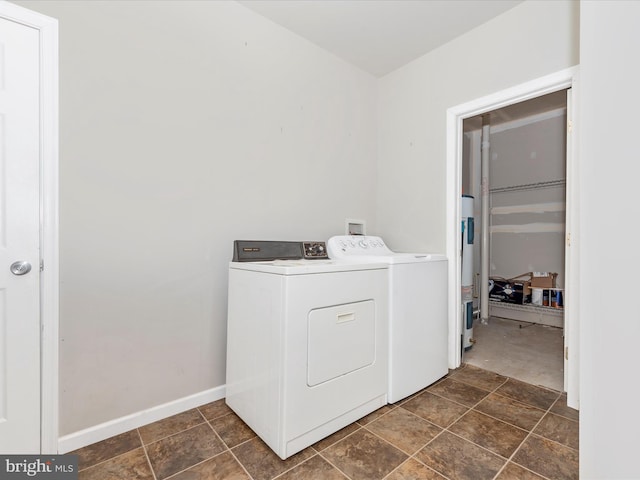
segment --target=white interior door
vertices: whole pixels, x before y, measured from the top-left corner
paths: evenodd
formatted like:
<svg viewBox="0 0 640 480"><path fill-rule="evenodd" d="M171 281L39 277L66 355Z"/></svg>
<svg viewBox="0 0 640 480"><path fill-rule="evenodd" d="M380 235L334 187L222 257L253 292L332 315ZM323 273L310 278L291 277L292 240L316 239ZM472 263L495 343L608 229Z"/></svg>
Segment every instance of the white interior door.
<svg viewBox="0 0 640 480"><path fill-rule="evenodd" d="M40 453L41 406L40 401L40 144L39 30L0 17L0 286L0 453Z"/></svg>

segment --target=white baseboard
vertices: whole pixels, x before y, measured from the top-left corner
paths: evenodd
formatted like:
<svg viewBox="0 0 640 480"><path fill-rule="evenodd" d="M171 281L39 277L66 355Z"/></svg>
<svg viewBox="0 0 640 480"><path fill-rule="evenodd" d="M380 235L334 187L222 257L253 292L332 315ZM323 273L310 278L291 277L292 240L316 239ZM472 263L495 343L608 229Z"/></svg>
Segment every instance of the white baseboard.
<svg viewBox="0 0 640 480"><path fill-rule="evenodd" d="M106 439L159 420L226 397L226 387L223 385L160 405L100 424L58 438L58 453L63 454Z"/></svg>

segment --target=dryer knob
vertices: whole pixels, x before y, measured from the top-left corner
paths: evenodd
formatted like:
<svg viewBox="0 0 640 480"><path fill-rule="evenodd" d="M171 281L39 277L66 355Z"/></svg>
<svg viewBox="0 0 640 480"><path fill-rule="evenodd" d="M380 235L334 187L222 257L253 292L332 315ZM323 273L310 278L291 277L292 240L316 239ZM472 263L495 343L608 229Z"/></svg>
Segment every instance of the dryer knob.
<svg viewBox="0 0 640 480"><path fill-rule="evenodd" d="M359 243L360 247L365 248L365 250L369 246L365 240L361 240Z"/></svg>

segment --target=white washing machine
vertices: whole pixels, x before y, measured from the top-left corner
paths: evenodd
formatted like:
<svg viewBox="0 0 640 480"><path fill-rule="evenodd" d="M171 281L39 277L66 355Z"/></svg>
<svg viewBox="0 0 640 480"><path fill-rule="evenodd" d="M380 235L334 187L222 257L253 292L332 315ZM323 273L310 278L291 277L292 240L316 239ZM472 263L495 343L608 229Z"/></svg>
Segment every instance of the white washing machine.
<svg viewBox="0 0 640 480"><path fill-rule="evenodd" d="M299 242L248 242L235 241L234 258L229 267L226 403L277 454L284 459L366 415L387 403L388 323L387 291L388 287L387 265L383 263L358 263L327 260L324 242L305 243L303 253Z"/></svg>
<svg viewBox="0 0 640 480"><path fill-rule="evenodd" d="M389 373L388 402L394 403L430 385L448 373L448 330L447 283L448 273L446 256L438 254L423 254L395 253L388 248L379 236L334 236L327 243L328 254L331 259L358 260L365 262L381 261L389 265Z"/></svg>

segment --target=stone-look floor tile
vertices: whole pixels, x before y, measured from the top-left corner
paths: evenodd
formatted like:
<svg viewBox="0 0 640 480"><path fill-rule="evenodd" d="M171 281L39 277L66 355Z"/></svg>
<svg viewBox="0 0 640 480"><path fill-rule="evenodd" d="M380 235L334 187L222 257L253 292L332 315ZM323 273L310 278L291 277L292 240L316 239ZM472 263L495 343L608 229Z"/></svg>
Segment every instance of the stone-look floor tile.
<svg viewBox="0 0 640 480"><path fill-rule="evenodd" d="M401 407L395 409L378 419L368 424L366 428L395 446L401 450L411 455L423 447L440 433L441 429Z"/></svg>
<svg viewBox="0 0 640 480"><path fill-rule="evenodd" d="M509 458L527 436L528 432L521 429L472 410L465 415L450 427L449 431L456 434L505 458Z"/></svg>
<svg viewBox="0 0 640 480"><path fill-rule="evenodd" d="M360 427L357 423L353 423L349 425L329 436L319 441L313 445L313 448L320 452L325 449L342 439L358 430L363 427Z"/></svg>
<svg viewBox="0 0 640 480"><path fill-rule="evenodd" d="M288 471L278 478L278 480L348 480L346 476L319 455L316 455Z"/></svg>
<svg viewBox="0 0 640 480"><path fill-rule="evenodd" d="M540 387L529 384L510 378L506 383L497 389L496 393L544 410L548 409L560 395L560 393Z"/></svg>
<svg viewBox="0 0 640 480"><path fill-rule="evenodd" d="M512 458L514 462L551 480L571 480L579 478L578 453L577 451L547 439L531 434Z"/></svg>
<svg viewBox="0 0 640 480"><path fill-rule="evenodd" d="M138 429L141 437L144 444L148 444L192 427L205 422L204 418L197 409L192 409L144 426Z"/></svg>
<svg viewBox="0 0 640 480"><path fill-rule="evenodd" d="M232 448L243 442L248 440L256 436L255 432L248 427L236 414L230 412L230 414L211 420L210 423L213 428L218 434L229 448Z"/></svg>
<svg viewBox="0 0 640 480"><path fill-rule="evenodd" d="M394 471L385 478L385 480L445 480L445 478L433 470L429 468L412 458L410 458Z"/></svg>
<svg viewBox="0 0 640 480"><path fill-rule="evenodd" d="M81 470L140 447L142 446L140 438L136 430L132 430L68 453L78 455L78 469Z"/></svg>
<svg viewBox="0 0 640 480"><path fill-rule="evenodd" d="M579 421L579 411L568 406L567 403L567 394L563 393L558 399L552 407L550 411L554 413L565 417L575 421Z"/></svg>
<svg viewBox="0 0 640 480"><path fill-rule="evenodd" d="M399 400L391 405L394 407L396 407L400 406L426 391L427 389L428 388L424 388L406 397Z"/></svg>
<svg viewBox="0 0 640 480"><path fill-rule="evenodd" d="M364 430L360 430L323 451L322 455L343 472L352 480L380 480L408 458L406 454L371 433Z"/></svg>
<svg viewBox="0 0 640 480"><path fill-rule="evenodd" d="M516 464L509 462L496 478L496 480L545 480L537 474L531 472L520 466Z"/></svg>
<svg viewBox="0 0 640 480"><path fill-rule="evenodd" d="M403 404L401 408L404 408L425 419L441 427L447 427L451 424L466 412L468 408L428 392L423 392L422 394Z"/></svg>
<svg viewBox="0 0 640 480"><path fill-rule="evenodd" d="M493 478L506 462L504 459L470 442L445 431L415 455L418 460L449 478L459 480L488 480Z"/></svg>
<svg viewBox="0 0 640 480"><path fill-rule="evenodd" d="M508 378L493 372L491 372L468 364L456 370L448 377L454 380L478 387L485 390L492 391L494 390L506 382Z"/></svg>
<svg viewBox="0 0 640 480"><path fill-rule="evenodd" d="M249 476L229 451L226 451L212 458L194 466L174 476L169 480L251 480Z"/></svg>
<svg viewBox="0 0 640 480"><path fill-rule="evenodd" d="M363 417L356 421L359 425L363 426L373 421L392 410L395 406L386 405L382 407Z"/></svg>
<svg viewBox="0 0 640 480"><path fill-rule="evenodd" d="M283 460L258 437L254 438L237 446L231 450L241 464L249 473L253 480L269 480L292 468L316 454L312 448L305 449Z"/></svg>
<svg viewBox="0 0 640 480"><path fill-rule="evenodd" d="M456 381L451 378L447 378L447 379L433 386L428 389L429 392L470 407L475 405L490 393L489 391L463 383Z"/></svg>
<svg viewBox="0 0 640 480"><path fill-rule="evenodd" d="M563 444L574 449L579 449L579 426L578 422L569 419L552 413L547 413L538 426L535 428L534 433Z"/></svg>
<svg viewBox="0 0 640 480"><path fill-rule="evenodd" d="M153 474L150 467L146 456L142 447L138 448L94 466L80 472L78 476L79 480L120 480L124 479L131 480L154 480Z"/></svg>
<svg viewBox="0 0 640 480"><path fill-rule="evenodd" d="M198 407L199 410L206 419L209 420L232 413L232 410L225 404L225 399L221 399Z"/></svg>
<svg viewBox="0 0 640 480"><path fill-rule="evenodd" d="M478 404L474 409L529 431L535 427L538 422L545 414L544 410L539 409L503 396L492 393Z"/></svg>
<svg viewBox="0 0 640 480"><path fill-rule="evenodd" d="M154 467L157 480L241 480L346 479L348 472L335 462L343 461L352 468L351 478L371 480L386 474L385 480L483 479L512 480L561 480L578 478L578 412L566 405L566 394L519 382L466 364L426 388L392 405L383 407L284 461L279 458L251 431L250 439L245 438L250 430L221 399L217 401L69 453L79 455L79 480L152 480ZM526 430L535 429L519 447L509 462L479 444L497 435L487 434L470 442L461 436L473 437L487 422L475 422L482 414ZM421 440L421 434L434 437L410 459L407 455ZM486 396L475 404L473 393L482 390ZM456 433L442 432L439 427L448 427ZM204 436L187 434L198 429ZM415 422L409 422L407 415L414 415ZM142 448L143 441L147 446L147 456ZM205 419L210 423L192 424ZM385 452L392 454L385 461ZM225 446L226 441L233 454Z"/></svg>
<svg viewBox="0 0 640 480"><path fill-rule="evenodd" d="M226 448L209 425L205 423L163 439L147 445L147 452L153 469L158 480L161 480L181 471L191 467L222 452Z"/></svg>

